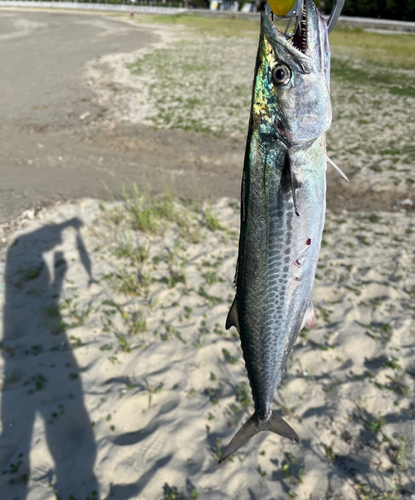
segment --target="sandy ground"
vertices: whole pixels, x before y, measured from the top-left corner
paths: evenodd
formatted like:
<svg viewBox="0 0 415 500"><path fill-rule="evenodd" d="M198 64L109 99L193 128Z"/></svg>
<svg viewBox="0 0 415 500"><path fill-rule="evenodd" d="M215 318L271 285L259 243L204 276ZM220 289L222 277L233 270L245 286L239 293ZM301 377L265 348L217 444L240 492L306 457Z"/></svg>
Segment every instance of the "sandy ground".
<svg viewBox="0 0 415 500"><path fill-rule="evenodd" d="M410 498L415 492L414 430L414 282L413 247L415 223L412 213L329 213L313 296L318 316L315 330L302 332L288 363L286 374L276 394L275 405L302 438L299 445L266 433L257 436L230 461L217 466L218 453L253 410L237 333L223 330L224 322L234 292L232 282L235 268L239 221L238 204L227 198L211 206L166 205L158 223L153 228L158 234L134 230L134 203L105 205L89 200L62 204L36 215L31 212L15 224L21 228L3 228L4 239L2 273L3 333L1 370L3 374L0 488L4 499L96 498L137 499L220 498L233 499L326 498Z"/></svg>

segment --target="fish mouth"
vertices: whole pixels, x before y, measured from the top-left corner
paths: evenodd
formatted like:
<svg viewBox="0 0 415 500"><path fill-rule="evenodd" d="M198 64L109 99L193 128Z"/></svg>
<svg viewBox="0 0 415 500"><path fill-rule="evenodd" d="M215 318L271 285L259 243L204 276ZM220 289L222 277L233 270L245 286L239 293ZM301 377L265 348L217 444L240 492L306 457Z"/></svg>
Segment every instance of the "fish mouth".
<svg viewBox="0 0 415 500"><path fill-rule="evenodd" d="M305 55L307 50L308 30L308 22L307 24L308 16L308 3L307 0L304 4L295 28L294 34L287 40L291 41L292 45L303 54Z"/></svg>
<svg viewBox="0 0 415 500"><path fill-rule="evenodd" d="M313 14L309 12L310 7L308 0L305 0L298 16L296 15L291 17L289 21L285 32L281 31L274 23L274 15L269 7L265 15L269 30L273 32L275 41L281 44L295 54L307 57L309 32L309 16ZM289 25L294 16L296 20L294 31L288 32Z"/></svg>

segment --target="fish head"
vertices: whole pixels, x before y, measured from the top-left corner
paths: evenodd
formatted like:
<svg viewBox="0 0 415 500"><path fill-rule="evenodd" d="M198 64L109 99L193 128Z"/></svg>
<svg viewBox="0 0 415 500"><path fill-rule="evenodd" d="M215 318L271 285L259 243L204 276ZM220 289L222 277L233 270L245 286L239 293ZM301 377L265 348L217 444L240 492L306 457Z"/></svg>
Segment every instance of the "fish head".
<svg viewBox="0 0 415 500"><path fill-rule="evenodd" d="M294 33L287 36L277 28L264 11L261 17L261 34L256 65L251 122L254 130L259 129L261 135L277 137L289 147L311 141L326 132L330 126L332 117L330 98L330 53L327 24L318 11L312 0L306 0Z"/></svg>

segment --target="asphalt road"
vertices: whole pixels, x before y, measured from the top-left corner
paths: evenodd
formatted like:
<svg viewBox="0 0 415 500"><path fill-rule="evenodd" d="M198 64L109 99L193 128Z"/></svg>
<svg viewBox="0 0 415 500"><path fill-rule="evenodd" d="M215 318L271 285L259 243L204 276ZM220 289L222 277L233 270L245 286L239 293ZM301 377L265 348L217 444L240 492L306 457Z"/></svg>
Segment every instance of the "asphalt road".
<svg viewBox="0 0 415 500"><path fill-rule="evenodd" d="M88 139L91 134L91 126L81 124L79 117L86 113L96 116L101 112L92 102L94 96L84 80L82 71L86 62L103 54L134 51L155 40L155 36L147 29L100 15L56 12L42 12L1 10L0 15L0 58L1 62L0 81L0 201L0 223L18 215L25 209L51 202L63 197L98 196L102 194L102 181L112 182L111 168L107 168L102 158L111 153L111 167L120 163L120 156L102 146L99 141L92 145Z"/></svg>

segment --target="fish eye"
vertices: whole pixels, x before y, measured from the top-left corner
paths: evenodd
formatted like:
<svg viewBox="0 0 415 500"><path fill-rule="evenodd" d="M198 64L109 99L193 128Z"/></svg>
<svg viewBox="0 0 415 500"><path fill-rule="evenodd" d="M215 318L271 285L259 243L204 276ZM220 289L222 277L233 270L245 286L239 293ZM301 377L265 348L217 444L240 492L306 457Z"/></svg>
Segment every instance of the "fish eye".
<svg viewBox="0 0 415 500"><path fill-rule="evenodd" d="M291 78L291 71L289 67L285 65L281 64L275 66L272 71L272 77L274 85L280 86L281 85L285 85L289 83Z"/></svg>

